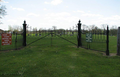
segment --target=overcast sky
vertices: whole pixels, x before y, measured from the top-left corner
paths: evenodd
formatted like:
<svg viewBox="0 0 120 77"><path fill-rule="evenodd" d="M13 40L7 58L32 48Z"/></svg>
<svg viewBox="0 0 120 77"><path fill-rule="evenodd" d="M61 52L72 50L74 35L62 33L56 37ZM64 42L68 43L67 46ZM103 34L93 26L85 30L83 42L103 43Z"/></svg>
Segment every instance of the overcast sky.
<svg viewBox="0 0 120 77"><path fill-rule="evenodd" d="M1 5L5 5L7 9L7 15L5 16L1 19L0 20L3 24L0 24L0 29L8 29L8 25L15 26L13 25L17 25L22 26L24 20L26 20L27 24L33 28L37 27L38 29L41 28L45 29L52 28L52 26L57 26L57 28L71 29L70 28L70 27L75 26L78 22L79 18L80 19L82 24L85 24L89 26L89 25L93 25L93 24L99 27L100 27L101 24L107 24L111 27L113 25L115 25L120 26L120 0L2 0Z"/></svg>

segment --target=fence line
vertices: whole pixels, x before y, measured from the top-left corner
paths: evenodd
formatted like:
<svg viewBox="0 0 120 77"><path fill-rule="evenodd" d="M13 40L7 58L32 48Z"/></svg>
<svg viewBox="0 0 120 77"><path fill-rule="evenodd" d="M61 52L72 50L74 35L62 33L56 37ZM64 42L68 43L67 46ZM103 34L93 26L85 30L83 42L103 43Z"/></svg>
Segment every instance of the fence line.
<svg viewBox="0 0 120 77"><path fill-rule="evenodd" d="M23 47L26 47L24 46L29 45L33 43L38 41L39 40L44 38L50 35L50 33L52 37L53 35L53 34L58 37L63 39L64 40L65 40L75 45L79 48L79 47L83 47L89 49L97 50L106 52L106 55L109 55L109 30L107 25L107 30L103 29L105 30L95 29L81 29L81 24L82 26L80 19L78 23L77 26L78 24L78 29L74 30L65 30L61 29L57 30L45 30L39 31L41 30L31 31L27 30L26 26L27 27L26 21L24 21L23 26L23 32L19 32L15 34L16 33L11 34L13 35L12 38L12 45L10 46L4 46L0 45L0 50L16 49ZM74 36L78 39L76 39L76 43L74 43L74 42L67 39L65 37L68 37L69 35L71 39L72 36ZM32 36L34 37L33 39L35 39L31 42L28 42L29 38L30 37ZM39 38L35 38L35 35L36 37L39 36L40 36ZM8 49L5 48L9 47L8 48ZM6 31L5 33L7 33ZM64 37L62 37L63 35Z"/></svg>

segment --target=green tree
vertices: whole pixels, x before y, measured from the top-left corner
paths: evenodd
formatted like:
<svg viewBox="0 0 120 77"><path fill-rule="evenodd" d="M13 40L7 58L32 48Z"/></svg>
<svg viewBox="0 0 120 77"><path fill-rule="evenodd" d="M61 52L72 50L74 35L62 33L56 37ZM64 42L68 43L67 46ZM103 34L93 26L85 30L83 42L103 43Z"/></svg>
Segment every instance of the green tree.
<svg viewBox="0 0 120 77"><path fill-rule="evenodd" d="M3 19L1 18L7 14L6 9L6 7L5 6L0 4L0 15L0 19ZM0 3L3 1L0 0ZM0 21L0 23L1 23L1 22Z"/></svg>

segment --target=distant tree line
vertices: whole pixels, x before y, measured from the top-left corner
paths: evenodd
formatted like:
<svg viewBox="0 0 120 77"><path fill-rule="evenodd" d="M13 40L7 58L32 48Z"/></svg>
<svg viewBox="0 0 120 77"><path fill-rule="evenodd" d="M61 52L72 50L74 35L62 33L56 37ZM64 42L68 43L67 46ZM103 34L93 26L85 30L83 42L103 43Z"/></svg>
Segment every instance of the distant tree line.
<svg viewBox="0 0 120 77"><path fill-rule="evenodd" d="M52 26L52 28L50 29L44 29L40 28L40 29L28 27L27 27L26 31L27 29L27 33L32 33L30 32L35 33L39 33L44 32L51 31L51 30L59 34L62 32L62 33L69 32L77 32L77 26L71 29L72 28L68 29L57 29L57 27L56 26ZM84 32L88 32L89 31L93 33L105 33L107 28L107 25L105 24L102 25L101 28L96 27L98 26L92 25L88 26L83 24L81 27L82 28L81 31ZM24 31L23 30L22 26L17 26L19 25L10 26L9 24L8 28L9 30L7 31L10 31L14 33L18 32L17 33ZM113 25L115 26L110 27L109 30L109 35L114 36L118 35L117 34L117 26Z"/></svg>
<svg viewBox="0 0 120 77"><path fill-rule="evenodd" d="M82 32L91 31L89 32L96 33L105 33L107 28L107 24L103 24L102 23L101 28L96 27L98 26L92 25L88 26L83 24L82 27ZM116 25L115 25L109 28L109 35L113 36L117 36L117 29L118 29Z"/></svg>

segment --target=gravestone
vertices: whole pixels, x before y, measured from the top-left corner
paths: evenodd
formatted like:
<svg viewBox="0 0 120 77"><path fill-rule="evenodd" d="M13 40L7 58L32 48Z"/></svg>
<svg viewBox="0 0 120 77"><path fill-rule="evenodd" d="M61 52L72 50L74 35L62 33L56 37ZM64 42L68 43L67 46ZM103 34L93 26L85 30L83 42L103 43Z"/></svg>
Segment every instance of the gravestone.
<svg viewBox="0 0 120 77"><path fill-rule="evenodd" d="M120 27L118 27L117 38L117 55L120 55Z"/></svg>
<svg viewBox="0 0 120 77"><path fill-rule="evenodd" d="M60 35L61 36L62 36L61 32Z"/></svg>
<svg viewBox="0 0 120 77"><path fill-rule="evenodd" d="M41 36L41 34L38 35Z"/></svg>
<svg viewBox="0 0 120 77"><path fill-rule="evenodd" d="M36 34L35 34L36 36L38 35Z"/></svg>

